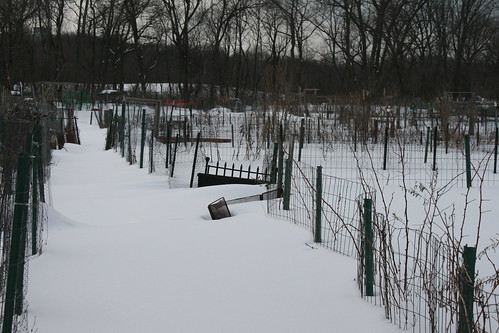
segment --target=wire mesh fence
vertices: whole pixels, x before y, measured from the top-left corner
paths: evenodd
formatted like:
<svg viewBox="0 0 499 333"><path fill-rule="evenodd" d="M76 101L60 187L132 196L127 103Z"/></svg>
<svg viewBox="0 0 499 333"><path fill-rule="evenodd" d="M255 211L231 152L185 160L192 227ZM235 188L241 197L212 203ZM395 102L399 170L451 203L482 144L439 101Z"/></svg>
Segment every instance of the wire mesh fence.
<svg viewBox="0 0 499 333"><path fill-rule="evenodd" d="M115 149L131 164L138 163L142 167L146 167L152 172L167 174L171 177L171 183L177 186L189 186L194 181L193 177L204 170L207 157L210 161L219 162L232 162L242 161L260 164L269 140L262 137L262 119L251 113L233 113L217 109L211 112L205 112L183 108L163 107L155 109L141 105L129 103L124 103L120 106L116 106L111 113L106 143L106 149Z"/></svg>
<svg viewBox="0 0 499 333"><path fill-rule="evenodd" d="M376 196L373 189L363 184L323 174L318 178L319 169L295 161L292 173L290 204L286 209L285 199L268 202L268 211L271 216L288 219L308 229L314 236L315 242L339 253L354 257L358 260L358 274L357 279L361 296L370 302L383 307L385 311L385 316L400 328L417 332L455 332L462 313L462 258L463 248L455 243L452 239L410 228L398 228L382 214L374 214L372 241L366 241L363 202L367 198L374 201ZM482 332L496 332L499 328L497 313L497 294L488 293L477 284L474 313L472 317L474 330ZM368 292L366 285L366 246L372 247L372 291ZM316 197L319 190L323 195ZM317 224L318 214L321 222ZM317 228L320 228L319 239Z"/></svg>
<svg viewBox="0 0 499 333"><path fill-rule="evenodd" d="M395 185L403 179L407 182L430 182L436 170L439 174L439 181L462 187L466 186L464 136L474 128L471 143L471 163L475 175L479 175L487 185L493 185L497 180L497 124L489 117L477 118L477 122L464 121L462 116L446 116L445 121L438 117L435 111L419 108L366 105L328 105L317 108L287 109L280 106L244 112L232 112L228 109L218 108L207 111L171 106L161 106L159 99L154 107L132 101L115 105L112 111L114 118L110 140L120 145L120 153L133 163L139 160L139 147L144 141L146 153L143 159L150 169L164 174L175 158L177 177L189 177L191 173L183 168L192 168L196 136L201 132L201 140L198 147L200 163L208 156L212 162L230 163L240 161L260 164L266 151L270 149L273 142L281 140L290 141L291 137L299 148L299 161L313 165L322 165L327 174L356 181L360 172L373 169L384 183ZM145 125L147 135L143 139L141 114L146 110Z"/></svg>
<svg viewBox="0 0 499 333"><path fill-rule="evenodd" d="M366 293L365 257L363 250L358 258L359 275L358 276L359 288L363 297L370 302L385 307L385 316L402 329L410 329L417 332L456 332L456 324L458 317L459 291L458 280L460 249L451 246L433 235L423 233L419 230L394 228L383 215L378 214L374 224L374 236L372 245L374 266L374 291L370 294ZM365 236L361 232L360 239Z"/></svg>
<svg viewBox="0 0 499 333"><path fill-rule="evenodd" d="M50 137L57 137L55 130L51 130L50 125L55 123L60 124L56 119L65 117L46 105L41 105L30 101L26 102L19 102L0 105L0 179L0 241L1 260L0 265L0 320L2 327L2 332L27 332L26 293L28 265L28 258L40 253L43 243L43 232L45 228L47 214L46 199L47 195L46 182L49 176L50 152Z"/></svg>
<svg viewBox="0 0 499 333"><path fill-rule="evenodd" d="M369 245L372 249L372 292L366 289L366 250L363 199L376 200L376 193L371 186L377 183L409 186L433 182L436 178L444 186L466 187L468 181L466 173L470 171L472 181L479 180L481 186L493 186L497 180L497 124L486 117L474 122L464 116L437 117L427 109L362 106L341 105L312 111L305 109L293 112L278 108L270 110L236 113L221 109L202 111L183 108L162 108L146 110L146 122L140 121L138 114L123 112L124 125L119 124L119 111L115 111L118 134L108 134L122 154L136 156L141 141L140 156L145 155L149 170L169 174L171 182L176 186L192 186L194 176L205 168L207 158L216 162L257 163L270 170L278 168L279 172L272 182L285 189L283 199L268 202L269 215L287 219L310 230L317 242L337 252L357 258L359 288L364 299L384 307L386 317L402 328L420 332L455 332L461 313L462 247L452 240L411 228L397 228L390 217L374 213L372 240ZM484 332L498 331L497 295L477 287L473 320L474 329ZM467 171L465 139L471 133L469 167ZM128 159L133 163L140 159L136 157Z"/></svg>

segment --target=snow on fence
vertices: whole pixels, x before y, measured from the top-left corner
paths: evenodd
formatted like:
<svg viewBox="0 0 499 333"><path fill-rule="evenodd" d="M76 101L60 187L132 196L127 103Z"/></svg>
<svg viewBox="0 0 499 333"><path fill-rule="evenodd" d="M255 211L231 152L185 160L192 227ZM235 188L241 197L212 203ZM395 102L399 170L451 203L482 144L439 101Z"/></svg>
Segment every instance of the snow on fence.
<svg viewBox="0 0 499 333"><path fill-rule="evenodd" d="M305 112L299 115L276 109L263 112L232 113L225 109L206 111L170 107L154 111L135 105L124 105L114 113L115 122L110 124L108 134L111 145L132 163L140 160L141 167L148 165L150 172L169 173L175 186L192 186L192 175L203 171L207 156L212 162L256 161L265 163L264 167L279 169L278 177L272 181L285 189L283 199L268 202L268 214L288 219L307 228L313 233L315 241L332 250L357 258L359 262L358 281L362 297L385 308L386 317L400 327L418 332L451 332L464 328L462 303L463 287L463 248L447 238L407 227L397 228L390 217L375 212L376 193L371 186L382 183L399 186L402 181L407 187L434 182L436 174L441 186L467 186L464 138L472 125L476 127L471 142L470 164L472 169L472 182L492 186L497 180L497 127L490 121L472 123L449 117L446 127L424 110L398 112L403 116L395 119L388 116L348 116L346 109L325 113ZM475 294L473 325L484 332L498 331L497 295L477 287ZM370 243L366 242L364 201L371 200L373 217ZM371 267L366 267L367 248L372 248ZM368 290L365 271L371 271ZM280 146L274 142L287 143Z"/></svg>

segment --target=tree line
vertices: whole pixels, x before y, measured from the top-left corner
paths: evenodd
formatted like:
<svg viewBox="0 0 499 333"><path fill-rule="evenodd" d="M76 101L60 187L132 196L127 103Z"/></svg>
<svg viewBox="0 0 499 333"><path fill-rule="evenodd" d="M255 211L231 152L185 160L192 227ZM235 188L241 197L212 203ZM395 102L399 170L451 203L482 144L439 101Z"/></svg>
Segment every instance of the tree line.
<svg viewBox="0 0 499 333"><path fill-rule="evenodd" d="M221 95L240 97L251 96L263 91L277 96L313 88L323 95L358 94L377 96L385 95L430 98L448 91L473 91L484 97L499 98L499 4L494 0L182 0L1 0L0 5L0 84L10 90L16 82L64 81L120 87L124 83L136 83L140 91L145 91L149 82L177 82L181 98L190 98L200 93L200 86L209 87L207 94L211 102Z"/></svg>

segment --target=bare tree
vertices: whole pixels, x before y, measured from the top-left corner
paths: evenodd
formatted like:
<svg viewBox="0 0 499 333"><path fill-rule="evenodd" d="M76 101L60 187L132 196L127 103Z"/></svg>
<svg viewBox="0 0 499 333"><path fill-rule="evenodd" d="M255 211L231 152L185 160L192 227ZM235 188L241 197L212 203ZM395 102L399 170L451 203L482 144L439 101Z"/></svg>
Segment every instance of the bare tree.
<svg viewBox="0 0 499 333"><path fill-rule="evenodd" d="M457 1L455 0L451 2L452 8L452 17L451 51L455 62L452 80L452 86L455 91L470 90L469 84L471 65L490 39L490 26L492 15L498 7L496 0L469 0Z"/></svg>
<svg viewBox="0 0 499 333"><path fill-rule="evenodd" d="M40 4L38 14L38 21L41 37L40 38L46 52L46 56L50 57L49 61L54 63L55 68L49 69L49 73L51 73L48 79L52 80L59 81L64 70L65 57L62 38L63 36L63 30L67 9L67 0L40 0ZM48 36L44 36L45 33Z"/></svg>
<svg viewBox="0 0 499 333"><path fill-rule="evenodd" d="M251 2L247 0L223 0L221 1L212 1L207 9L204 26L206 26L205 34L211 55L211 64L213 69L215 69L214 73L217 77L213 77L210 87L210 99L213 104L215 97L215 85L220 84L222 88L226 88L229 81L228 72L223 70L223 64L227 58L228 54L225 55L225 59L221 59L221 49L224 39L229 39L231 30L239 23L235 21L240 19L240 15L251 7Z"/></svg>
<svg viewBox="0 0 499 333"><path fill-rule="evenodd" d="M191 75L190 71L191 67L191 39L195 31L200 25L203 20L206 13L203 0L187 0L183 1L169 0L162 0L163 8L163 14L169 23L169 28L170 38L178 53L181 64L181 70L180 89L181 93L184 98L190 98L191 92Z"/></svg>
<svg viewBox="0 0 499 333"><path fill-rule="evenodd" d="M37 8L37 4L35 0L5 0L0 2L0 60L1 66L0 73L1 81L11 88L14 83L25 80L30 73L31 69L27 66L30 62L24 63L27 54L31 53L31 48L26 31L29 31L32 27L31 23L35 16Z"/></svg>
<svg viewBox="0 0 499 333"><path fill-rule="evenodd" d="M262 16L261 26L262 30L262 44L263 50L266 54L266 59L263 60L266 67L265 72L267 76L267 91L272 93L275 99L279 96L282 88L278 81L283 80L282 75L285 71L282 62L287 53L289 42L289 35L287 32L287 25L280 9L272 3L269 3L264 6Z"/></svg>
<svg viewBox="0 0 499 333"><path fill-rule="evenodd" d="M140 83L142 93L144 93L146 89L146 74L147 74L144 61L143 45L145 34L153 24L156 16L152 10L151 12L152 0L124 0L123 7L124 5L124 13L127 24L130 26L132 37L135 56L138 67L138 78L137 83Z"/></svg>
<svg viewBox="0 0 499 333"><path fill-rule="evenodd" d="M282 1L278 0L274 0L276 7L279 8L282 13L288 27L286 32L289 36L289 52L291 63L296 65L296 85L302 86L303 82L302 78L303 74L303 69L302 65L306 55L306 50L307 42L313 34L317 27L312 22L312 16L315 15L314 9L310 0L286 0Z"/></svg>

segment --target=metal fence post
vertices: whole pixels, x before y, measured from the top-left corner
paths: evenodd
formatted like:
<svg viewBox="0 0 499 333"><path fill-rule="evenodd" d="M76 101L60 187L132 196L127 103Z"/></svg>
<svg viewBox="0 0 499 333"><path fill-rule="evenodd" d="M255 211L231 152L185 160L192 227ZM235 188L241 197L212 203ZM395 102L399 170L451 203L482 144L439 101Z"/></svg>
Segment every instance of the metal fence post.
<svg viewBox="0 0 499 333"><path fill-rule="evenodd" d="M498 157L497 159L498 153L498 147L499 133L499 129L496 125L495 130L495 140L494 157L494 174L498 173L497 172L497 163Z"/></svg>
<svg viewBox="0 0 499 333"><path fill-rule="evenodd" d="M470 147L470 139L469 135L465 135L464 138L465 150L465 154L466 174L466 180L467 188L469 188L472 186L471 171L471 166Z"/></svg>
<svg viewBox="0 0 499 333"><path fill-rule="evenodd" d="M154 144L155 146L154 134L155 133L151 132L149 143L149 173L153 173L155 171L154 158Z"/></svg>
<svg viewBox="0 0 499 333"><path fill-rule="evenodd" d="M435 171L436 171L436 166L437 144L438 134L438 130L437 126L435 126L434 131L433 148L433 165L432 170Z"/></svg>
<svg viewBox="0 0 499 333"><path fill-rule="evenodd" d="M32 200L31 207L32 211L31 222L31 254L33 255L37 254L37 245L38 223L38 204L39 206L38 197L38 181L37 176L38 174L36 164L40 163L36 155L33 161L32 175L33 179L32 180Z"/></svg>
<svg viewBox="0 0 499 333"><path fill-rule="evenodd" d="M322 241L321 233L322 227L322 171L322 166L317 166L316 185L316 195L315 202L316 200L315 221L314 238L314 242L319 243L323 242Z"/></svg>
<svg viewBox="0 0 499 333"><path fill-rule="evenodd" d="M139 167L142 168L143 168L144 162L144 155L146 136L146 128L145 123L146 115L146 111L144 108L142 112L141 127L141 137L140 156L140 160Z"/></svg>
<svg viewBox="0 0 499 333"><path fill-rule="evenodd" d="M278 188L282 188L283 186L283 181L284 155L283 145L282 140L279 144L279 152L278 169L277 182Z"/></svg>
<svg viewBox="0 0 499 333"><path fill-rule="evenodd" d="M283 201L283 209L285 210L289 210L290 208L290 193L291 183L292 163L292 159L288 158L286 161L284 186Z"/></svg>
<svg viewBox="0 0 499 333"><path fill-rule="evenodd" d="M171 161L171 124L169 120L167 121L166 122L166 152L165 163L165 167L168 168Z"/></svg>
<svg viewBox="0 0 499 333"><path fill-rule="evenodd" d="M364 247L365 269L365 282L366 296L374 296L374 292L373 288L374 282L374 275L373 252L373 240L372 217L372 199L366 197L364 200L363 214L365 239L364 240Z"/></svg>
<svg viewBox="0 0 499 333"><path fill-rule="evenodd" d="M386 170L387 166L387 161L388 143L388 133L389 135L388 123L385 128L384 148L383 168L383 170Z"/></svg>
<svg viewBox="0 0 499 333"><path fill-rule="evenodd" d="M278 143L274 143L273 157L272 158L270 174L270 183L275 185L276 181L277 161L278 157L279 145Z"/></svg>
<svg viewBox="0 0 499 333"><path fill-rule="evenodd" d="M40 178L39 168L39 164L43 164L42 151L42 136L40 124L36 124L38 125L34 128L33 140L36 144L33 147L33 155L34 155L32 167L32 201L31 206L32 210L31 223L32 221L31 240L31 250L32 255L37 254L38 250L37 238L38 232L38 219L39 213L38 209L39 203L39 182L44 182L43 178Z"/></svg>
<svg viewBox="0 0 499 333"><path fill-rule="evenodd" d="M430 139L430 129L431 128L427 127L427 131L425 147L424 159L424 163L426 164L428 159L428 155Z"/></svg>
<svg viewBox="0 0 499 333"><path fill-rule="evenodd" d="M125 133L126 113L126 104L123 100L122 105L122 107L121 118L119 122L119 127L120 145L120 150L122 158L125 156Z"/></svg>
<svg viewBox="0 0 499 333"><path fill-rule="evenodd" d="M7 277L3 318L2 333L11 333L12 329L14 314L22 315L23 299L24 263L28 210L30 178L30 161L32 137L29 133L26 138L25 152L21 153L18 159L18 170L16 178L16 188L13 221L11 236L11 240L7 273Z"/></svg>
<svg viewBox="0 0 499 333"><path fill-rule="evenodd" d="M304 119L301 119L300 131L299 144L299 150L298 159L299 163L301 161L302 151L304 144Z"/></svg>
<svg viewBox="0 0 499 333"><path fill-rule="evenodd" d="M179 140L179 136L177 133L176 138L174 148L173 156L170 173L170 177L173 177L174 175L174 171L176 160L177 149Z"/></svg>
<svg viewBox="0 0 499 333"><path fill-rule="evenodd" d="M195 173L196 164L198 152L200 139L201 137L201 132L198 132L196 142L194 157L193 165L192 170L190 182L190 188L194 187L193 186L194 179Z"/></svg>
<svg viewBox="0 0 499 333"><path fill-rule="evenodd" d="M462 273L460 277L460 291L461 295L459 307L459 317L457 333L470 333L474 332L473 307L474 292L475 272L476 252L476 248L465 246L463 254L464 267L462 267Z"/></svg>

